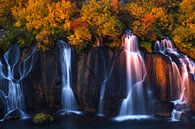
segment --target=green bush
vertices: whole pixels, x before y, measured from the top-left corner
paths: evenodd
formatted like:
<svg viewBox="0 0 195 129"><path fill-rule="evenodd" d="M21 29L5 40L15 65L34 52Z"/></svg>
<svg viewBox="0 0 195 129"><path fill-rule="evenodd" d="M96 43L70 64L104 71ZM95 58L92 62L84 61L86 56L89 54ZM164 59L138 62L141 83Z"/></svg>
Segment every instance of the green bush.
<svg viewBox="0 0 195 129"><path fill-rule="evenodd" d="M37 125L42 125L50 123L54 121L54 117L48 114L40 113L39 113L33 116L33 123Z"/></svg>

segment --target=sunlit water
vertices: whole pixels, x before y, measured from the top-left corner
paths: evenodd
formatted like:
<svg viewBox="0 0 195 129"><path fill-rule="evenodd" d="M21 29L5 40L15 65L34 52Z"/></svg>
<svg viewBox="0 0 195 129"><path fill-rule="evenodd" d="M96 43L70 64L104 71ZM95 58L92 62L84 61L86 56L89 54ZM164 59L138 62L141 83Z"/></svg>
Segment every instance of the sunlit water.
<svg viewBox="0 0 195 129"><path fill-rule="evenodd" d="M155 53L156 52L159 52L166 56L170 59L171 63L171 70L169 74L169 75L171 82L171 86L170 86L172 90L171 93L173 94L172 96L173 102L175 106L180 105L186 105L188 106L183 106L183 110L184 110L188 109L189 99L189 97L188 99L190 93L189 88L189 79L190 75L195 76L195 64L191 59L184 55L178 52L176 48L174 46L170 39L166 38L160 41L156 41L154 48ZM183 112L180 108L180 110L178 110L175 108L172 113L172 120L176 121L180 119L180 117ZM176 57L179 62L180 64L179 66L174 60ZM173 57L174 54L174 59Z"/></svg>
<svg viewBox="0 0 195 129"><path fill-rule="evenodd" d="M127 76L127 89L126 87L127 92L127 96L122 102L119 114L117 118L114 119L119 121L128 119L141 118L145 118L149 116L145 116L146 113L145 108L144 91L143 82L145 78L146 74L146 70L144 61L140 53L138 46L138 41L137 37L133 34L126 34L125 36L124 43L125 47L124 50L126 54L126 58Z"/></svg>

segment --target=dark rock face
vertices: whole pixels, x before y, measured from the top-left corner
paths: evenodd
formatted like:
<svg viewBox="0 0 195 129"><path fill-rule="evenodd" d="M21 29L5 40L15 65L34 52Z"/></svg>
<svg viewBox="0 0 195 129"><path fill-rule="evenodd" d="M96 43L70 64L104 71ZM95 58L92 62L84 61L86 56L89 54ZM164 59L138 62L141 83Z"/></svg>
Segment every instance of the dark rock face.
<svg viewBox="0 0 195 129"><path fill-rule="evenodd" d="M107 79L106 84L105 96L104 105L104 114L107 116L114 116L118 114L122 100L126 97L126 58L125 53L122 48L114 51L104 47L94 47L78 56L73 48L72 53L72 88L76 98L79 109L83 112L91 114L95 114L98 112L101 87L105 79ZM56 112L61 108L61 89L62 85L61 80L61 70L60 63L59 48L58 47L47 52L37 52L35 61L32 69L30 73L24 81L23 79L22 85L24 90L24 94L27 112L38 112L46 110ZM159 114L162 116L169 116L173 108L173 103L170 102L172 94L171 90L172 86L170 78L171 69L170 65L170 61L164 56L160 54L155 53L153 54L143 54L147 71L147 75L145 80L144 85L148 92L146 92L147 106L150 113ZM190 106L195 112L195 81L190 78L190 90L191 92L189 96L190 100ZM0 106L0 112L4 111ZM1 117L2 113L0 113ZM1 105L1 98L0 103Z"/></svg>
<svg viewBox="0 0 195 129"><path fill-rule="evenodd" d="M3 118L5 110L5 105L6 107L5 103L4 98L3 99L0 95L0 106L1 104L0 109L0 119Z"/></svg>
<svg viewBox="0 0 195 129"><path fill-rule="evenodd" d="M74 87L73 90L75 91L76 97L81 110L87 113L97 113L98 109L100 94L101 87L103 82L104 81L106 72L108 72L111 65L111 59L112 53L109 49L102 47L95 47L97 48L93 48L86 52L82 54L79 58L77 64L77 68L73 68L73 73L78 73L72 78L76 78L78 79L74 82L73 80ZM77 69L77 71L74 71L74 69ZM76 81L76 85L75 83Z"/></svg>
<svg viewBox="0 0 195 129"><path fill-rule="evenodd" d="M191 122L193 120L192 116L192 112L190 110L186 110L182 112L180 118L181 121L184 122Z"/></svg>
<svg viewBox="0 0 195 129"><path fill-rule="evenodd" d="M36 59L33 66L32 70L28 77L23 82L23 86L27 111L30 110L36 111L50 109L55 110L60 108L61 102L61 83L60 72L59 59L58 52L55 48L51 51L47 52L38 52L36 55Z"/></svg>
<svg viewBox="0 0 195 129"><path fill-rule="evenodd" d="M194 81L191 75L189 79L189 85L190 89L189 92L190 90L189 99L190 97L189 101L191 109L195 112L195 79Z"/></svg>
<svg viewBox="0 0 195 129"><path fill-rule="evenodd" d="M3 54L3 48L0 48L0 58Z"/></svg>
<svg viewBox="0 0 195 129"><path fill-rule="evenodd" d="M171 103L169 103L170 99L170 94L169 90L170 88L169 81L170 83L169 77L169 73L170 67L169 60L166 59L163 55L159 54L153 54L149 55L145 54L144 58L147 71L147 74L145 84L144 86L147 87L150 92L151 92L149 96L150 97L149 101L150 106L147 107L153 107L148 109L151 113L158 114L163 115L161 116L167 115L165 116L170 116L173 107Z"/></svg>
<svg viewBox="0 0 195 129"><path fill-rule="evenodd" d="M178 99L177 90L177 86L176 88L178 82L173 80L172 76L174 75L169 58L158 53L154 53L150 55L145 55L145 62L148 75L147 74L146 83L145 81L146 86L149 86L152 91L153 113L167 114L171 115L170 114L173 108L179 108L180 110L181 106L176 105L176 107L172 104L169 102L177 99ZM189 75L189 83L190 93L188 97L189 99L189 104L191 109L195 111L195 103L194 99L195 97L193 93L195 92L195 81L193 80L191 75ZM175 62L179 67L180 65L179 61L177 61L177 58L172 57ZM187 109L187 105L183 105L182 108L183 109ZM183 108L183 106L186 107L186 108ZM181 70L180 67L179 68L179 70Z"/></svg>
<svg viewBox="0 0 195 129"><path fill-rule="evenodd" d="M126 84L127 80L126 63L126 59L125 52L122 50L118 50L114 53L113 60L113 70L110 72L112 72L107 84L107 87L105 95L105 108L104 106L105 111L105 115L117 115L120 109L120 104L121 106L122 101L126 96Z"/></svg>
<svg viewBox="0 0 195 129"><path fill-rule="evenodd" d="M148 83L147 85L151 86L153 93L157 100L165 101L169 101L170 99L170 94L169 90L170 88L169 86L170 82L169 78L170 64L169 64L167 59L162 55L158 54L155 54L151 55L146 55L145 57L145 61L147 72L147 77L146 82Z"/></svg>

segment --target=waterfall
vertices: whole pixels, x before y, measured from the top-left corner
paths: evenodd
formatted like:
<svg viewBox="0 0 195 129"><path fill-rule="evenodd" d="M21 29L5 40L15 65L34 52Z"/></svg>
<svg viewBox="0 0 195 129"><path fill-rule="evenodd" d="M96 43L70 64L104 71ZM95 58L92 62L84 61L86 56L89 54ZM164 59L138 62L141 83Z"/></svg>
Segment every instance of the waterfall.
<svg viewBox="0 0 195 129"><path fill-rule="evenodd" d="M111 76L114 68L115 63L112 64L111 69L108 70L106 67L106 62L104 54L102 57L103 58L104 72L104 79L101 86L100 97L99 102L99 106L98 115L100 116L104 116L104 108L103 110L104 106L104 100L106 87L107 83Z"/></svg>
<svg viewBox="0 0 195 129"><path fill-rule="evenodd" d="M100 96L99 103L99 109L98 114L99 116L103 116L104 114L103 109L104 105L104 101L105 91L106 85L108 78L108 77L107 73L108 74L107 72L106 63L104 55L101 57L103 58L103 62L104 74L104 78L101 88Z"/></svg>
<svg viewBox="0 0 195 129"><path fill-rule="evenodd" d="M172 93L174 93L171 97L175 106L172 112L172 120L179 120L182 113L189 108L189 100L188 96L190 92L189 89L189 75L195 76L195 64L191 59L184 55L179 53L169 38L166 38L160 41L156 41L154 48L154 49L155 52L159 52L166 56L170 59L171 63L171 70L169 76L170 76ZM179 61L176 62L174 58L175 58ZM178 63L179 62L180 64L180 68L182 69L179 69L179 65Z"/></svg>
<svg viewBox="0 0 195 129"><path fill-rule="evenodd" d="M131 32L127 32L124 37L124 50L126 55L126 59L127 77L127 96L122 102L119 115L116 119L117 121L128 119L139 119L149 117L145 115L146 113L145 108L144 91L143 82L145 78L146 74L146 70L144 61L140 53L138 46L138 40L136 36Z"/></svg>
<svg viewBox="0 0 195 129"><path fill-rule="evenodd" d="M24 100L23 89L21 83L22 80L25 79L31 70L33 65L34 59L35 48L33 48L31 52L23 61L24 62L20 62L20 49L18 45L17 44L13 44L4 55L3 58L5 63L4 65L2 59L0 62L0 83L1 81L0 89L1 93L0 91L1 96L3 96L6 106L6 110L4 118L1 120L3 120L10 114L15 111L19 111L20 117L21 118L25 118L27 117L25 113L24 114L25 106ZM6 88L3 88L3 82L6 82ZM18 68L16 67L18 64Z"/></svg>
<svg viewBox="0 0 195 129"><path fill-rule="evenodd" d="M71 87L71 47L70 47L61 40L59 41L60 47L60 59L61 63L62 79L62 107L63 109L61 110L62 114L71 113L81 114L80 113L78 110L75 97L73 91Z"/></svg>

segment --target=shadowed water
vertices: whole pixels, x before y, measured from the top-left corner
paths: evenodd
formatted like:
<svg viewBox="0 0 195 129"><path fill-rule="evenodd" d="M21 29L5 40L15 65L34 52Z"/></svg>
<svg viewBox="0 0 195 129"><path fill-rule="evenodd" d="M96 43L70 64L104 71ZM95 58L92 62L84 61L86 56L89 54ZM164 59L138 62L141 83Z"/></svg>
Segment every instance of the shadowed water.
<svg viewBox="0 0 195 129"><path fill-rule="evenodd" d="M103 61L104 75L104 79L101 86L100 96L99 101L99 105L98 116L104 116L104 104L105 94L107 86L107 84L113 72L114 67L115 63L116 62L112 62L112 65L110 69L109 69L106 67L107 63L106 65L106 60L103 54L102 53L103 57L102 55Z"/></svg>
<svg viewBox="0 0 195 129"><path fill-rule="evenodd" d="M16 127L19 129L194 129L195 125L195 122L188 123L176 122L170 122L166 120L148 120L136 121L138 120L132 121L118 122L106 120L86 120L86 118L82 119L82 118L78 120L61 120L57 121L54 123L43 126L39 126L33 125L31 121L17 121L19 120L12 121L8 121L0 125L0 129L15 129Z"/></svg>

